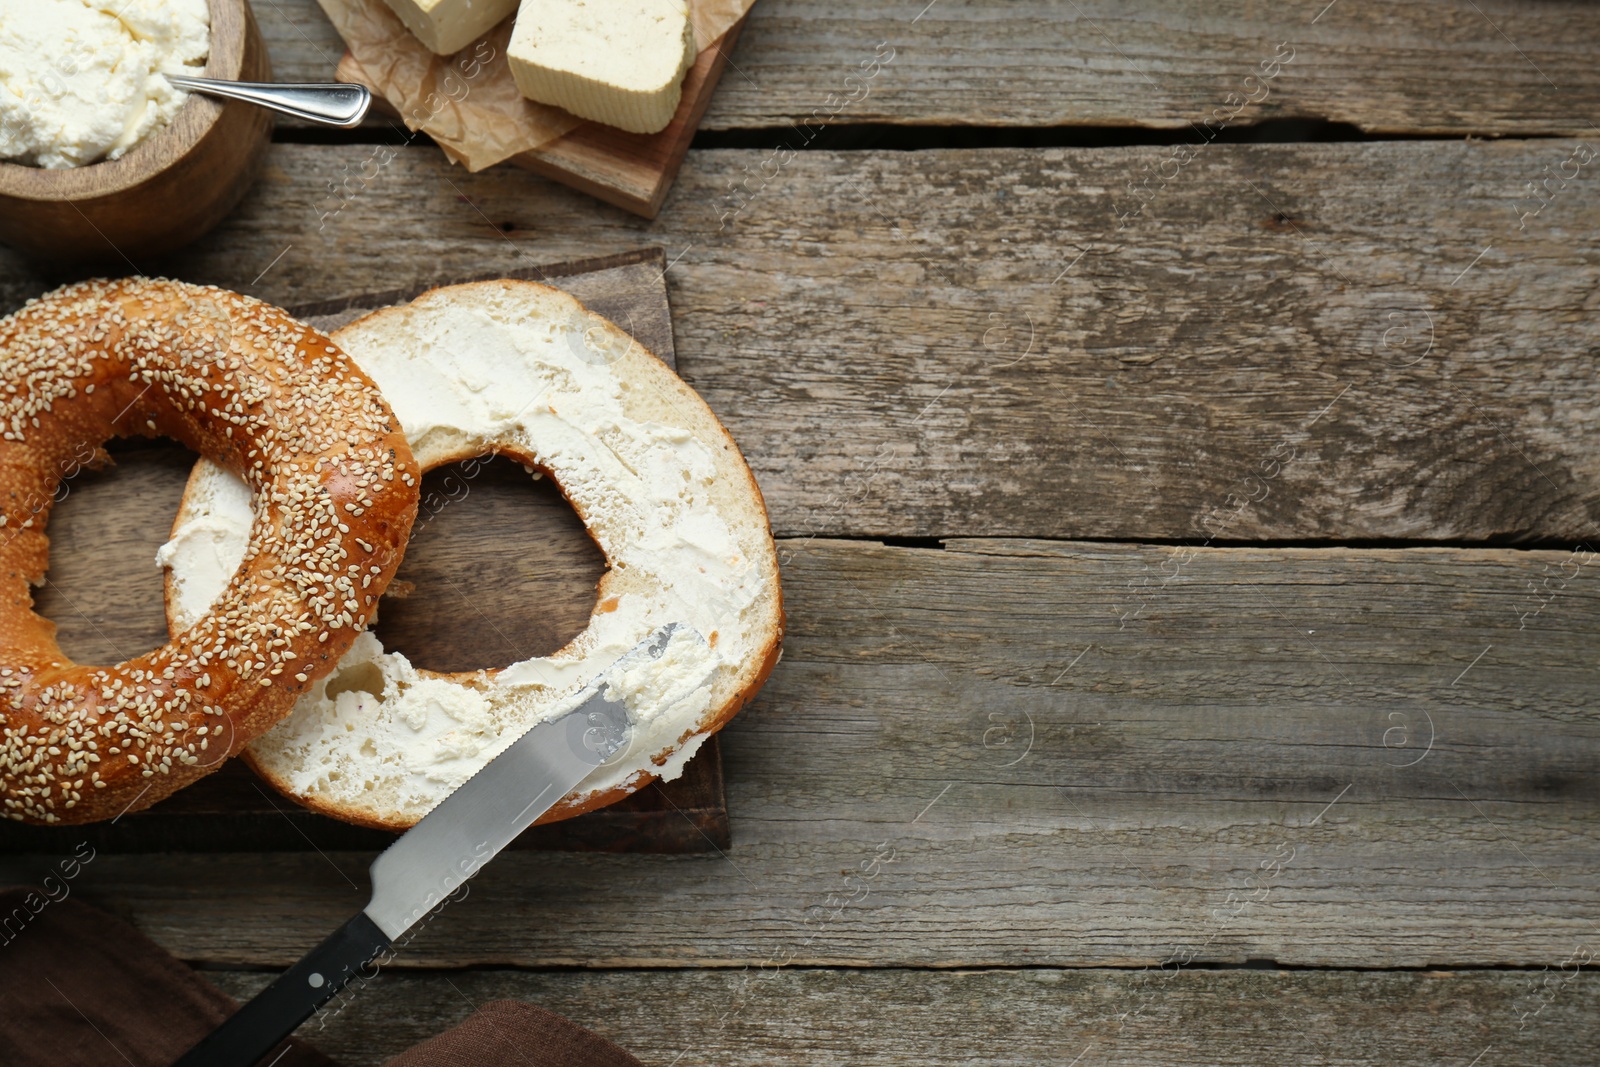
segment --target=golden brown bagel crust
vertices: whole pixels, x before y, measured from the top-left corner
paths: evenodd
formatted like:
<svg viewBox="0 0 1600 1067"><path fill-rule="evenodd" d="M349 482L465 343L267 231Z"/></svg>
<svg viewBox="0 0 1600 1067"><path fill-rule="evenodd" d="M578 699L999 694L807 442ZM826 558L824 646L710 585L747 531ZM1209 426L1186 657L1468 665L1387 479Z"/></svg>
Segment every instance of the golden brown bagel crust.
<svg viewBox="0 0 1600 1067"><path fill-rule="evenodd" d="M419 475L405 437L377 388L330 340L270 305L220 289L153 278L76 283L33 301L0 324L0 797L5 817L37 823L86 823L148 806L210 772L290 711L301 692L334 667L362 628L400 561L417 506ZM256 514L243 564L211 611L176 640L149 654L111 667L79 666L62 655L51 622L34 613L30 585L42 584L48 563L46 524L58 483L97 457L109 436L169 435L242 475L255 492Z"/></svg>

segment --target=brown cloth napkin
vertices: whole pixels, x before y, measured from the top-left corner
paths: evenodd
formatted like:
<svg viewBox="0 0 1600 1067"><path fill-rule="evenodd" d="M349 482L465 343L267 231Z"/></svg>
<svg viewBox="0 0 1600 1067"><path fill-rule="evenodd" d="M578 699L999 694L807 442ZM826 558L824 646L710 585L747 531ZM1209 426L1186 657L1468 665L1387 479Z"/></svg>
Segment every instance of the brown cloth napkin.
<svg viewBox="0 0 1600 1067"><path fill-rule="evenodd" d="M558 1015L529 1004L506 1000L487 1003L460 1025L389 1060L385 1067L523 1067L642 1067L638 1060L616 1045Z"/></svg>
<svg viewBox="0 0 1600 1067"><path fill-rule="evenodd" d="M237 1003L128 924L63 894L58 900L42 889L0 889L0 1062L7 1067L166 1067L235 1010ZM393 1058L385 1067L476 1067L505 1064L520 1067L641 1067L639 1061L621 1048L570 1021L536 1007L512 1001L489 1002L460 1025ZM292 1039L261 1061L274 1067L338 1067L336 1062L301 1040ZM68 886L56 879L59 893Z"/></svg>

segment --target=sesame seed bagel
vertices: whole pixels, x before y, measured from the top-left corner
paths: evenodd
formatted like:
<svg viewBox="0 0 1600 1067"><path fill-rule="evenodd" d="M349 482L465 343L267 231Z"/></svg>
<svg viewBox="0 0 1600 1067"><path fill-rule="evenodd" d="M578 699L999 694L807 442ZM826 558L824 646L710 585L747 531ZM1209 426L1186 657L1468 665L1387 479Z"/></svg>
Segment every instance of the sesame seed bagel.
<svg viewBox="0 0 1600 1067"><path fill-rule="evenodd" d="M559 290L530 282L502 280L433 289L410 304L373 312L333 336L384 389L424 470L490 453L509 456L553 479L583 521L608 562L587 628L557 652L491 670L445 673L418 668L365 632L332 675L302 698L294 713L252 744L245 757L267 780L305 806L352 822L393 829L408 827L532 726L566 713L598 677L628 704L636 726L627 755L595 771L540 821L564 818L609 803L658 778L675 778L705 738L724 724L759 688L778 659L783 618L776 554L760 492L734 442L695 390L619 328ZM198 463L167 547L169 625L179 629L209 604L244 532L243 487L211 463ZM658 626L687 623L648 667L611 672L610 665ZM421 509L428 516L457 498L429 495Z"/></svg>
<svg viewBox="0 0 1600 1067"><path fill-rule="evenodd" d="M287 714L299 697L333 668L361 631L398 564L417 509L419 472L398 422L371 380L327 338L270 305L224 290L157 279L133 278L68 285L32 302L0 323L0 722L0 815L33 823L84 823L148 806L210 772ZM34 612L30 586L43 584L48 563L46 524L58 485L82 466L106 461L102 445L112 436L169 435L239 475L254 499L242 561L210 609L165 647L115 666L74 665L58 648L54 624Z"/></svg>

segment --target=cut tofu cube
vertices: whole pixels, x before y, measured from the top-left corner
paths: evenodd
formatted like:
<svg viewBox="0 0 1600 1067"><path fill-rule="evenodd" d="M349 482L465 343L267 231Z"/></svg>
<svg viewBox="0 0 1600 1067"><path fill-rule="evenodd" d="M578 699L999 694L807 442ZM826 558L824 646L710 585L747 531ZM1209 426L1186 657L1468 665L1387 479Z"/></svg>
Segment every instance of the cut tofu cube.
<svg viewBox="0 0 1600 1067"><path fill-rule="evenodd" d="M696 56L694 34L685 0L522 0L506 55L519 92L529 99L563 108L579 117L638 133L655 133L667 126L678 108L683 78Z"/></svg>
<svg viewBox="0 0 1600 1067"><path fill-rule="evenodd" d="M450 55L466 47L516 11L518 0L386 0L387 4L429 51L442 55Z"/></svg>

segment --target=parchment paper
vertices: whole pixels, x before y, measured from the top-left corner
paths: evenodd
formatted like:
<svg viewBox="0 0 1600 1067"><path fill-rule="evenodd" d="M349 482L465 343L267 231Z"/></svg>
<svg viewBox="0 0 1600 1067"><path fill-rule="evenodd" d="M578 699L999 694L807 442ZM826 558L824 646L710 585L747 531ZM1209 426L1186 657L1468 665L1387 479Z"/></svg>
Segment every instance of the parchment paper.
<svg viewBox="0 0 1600 1067"><path fill-rule="evenodd" d="M473 172L557 140L583 122L562 109L526 100L517 90L505 58L514 16L453 56L434 56L411 34L383 0L317 0L350 50L339 66L339 78L364 84L397 110L408 129L424 131L437 142L451 160ZM689 7L698 46L703 50L741 19L755 0L690 0Z"/></svg>

